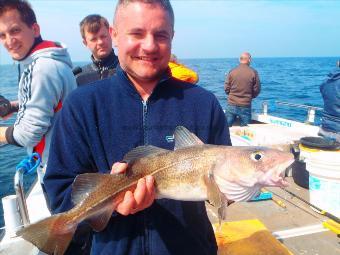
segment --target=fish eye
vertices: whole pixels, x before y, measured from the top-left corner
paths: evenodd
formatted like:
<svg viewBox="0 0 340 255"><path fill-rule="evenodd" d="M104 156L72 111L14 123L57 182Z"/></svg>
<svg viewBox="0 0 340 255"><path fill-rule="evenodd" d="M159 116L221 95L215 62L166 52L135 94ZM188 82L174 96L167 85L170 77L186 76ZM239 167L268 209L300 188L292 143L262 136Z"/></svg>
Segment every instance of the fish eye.
<svg viewBox="0 0 340 255"><path fill-rule="evenodd" d="M251 159L255 161L258 161L262 159L263 155L261 152L257 151L251 154Z"/></svg>

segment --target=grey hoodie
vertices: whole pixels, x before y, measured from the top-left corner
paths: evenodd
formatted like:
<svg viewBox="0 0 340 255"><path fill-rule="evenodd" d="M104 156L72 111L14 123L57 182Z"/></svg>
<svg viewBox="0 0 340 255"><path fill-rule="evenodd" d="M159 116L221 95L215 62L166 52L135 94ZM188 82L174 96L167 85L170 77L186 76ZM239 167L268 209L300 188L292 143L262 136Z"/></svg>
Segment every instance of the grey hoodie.
<svg viewBox="0 0 340 255"><path fill-rule="evenodd" d="M72 72L72 63L66 48L62 48L61 45L46 41L44 41L36 47L31 54L19 63L21 72L20 77L18 95L19 105L19 109L13 129L13 138L17 144L27 148L28 153L38 150L42 157L42 162L44 165L47 161L52 130L56 115L58 110L68 94L77 87L75 78ZM40 148L37 148L38 143Z"/></svg>

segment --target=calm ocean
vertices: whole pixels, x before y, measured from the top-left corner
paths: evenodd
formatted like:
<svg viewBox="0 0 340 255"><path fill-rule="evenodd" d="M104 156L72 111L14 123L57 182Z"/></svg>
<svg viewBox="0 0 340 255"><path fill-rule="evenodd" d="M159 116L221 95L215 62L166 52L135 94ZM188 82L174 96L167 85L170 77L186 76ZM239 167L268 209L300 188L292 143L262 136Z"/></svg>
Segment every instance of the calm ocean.
<svg viewBox="0 0 340 255"><path fill-rule="evenodd" d="M262 101L267 100L271 109L276 112L278 116L304 121L305 115L305 110L286 108L288 107L274 107L275 100L301 104L305 104L322 107L323 103L319 90L319 85L326 77L329 72L335 68L335 64L338 58L254 58L252 65L259 73L262 86L262 91L258 98L254 100L253 109L260 110ZM225 73L238 64L238 59L197 59L183 60L182 62L198 72L200 80L199 85L214 93L219 99L221 106L225 108L225 96L223 88ZM7 145L5 146L0 146L0 198L13 193L13 178L16 164L26 156L25 149ZM15 100L17 93L17 67L13 65L0 66L0 94L10 99ZM0 120L0 125L9 124L13 123L13 119L6 121ZM0 226L3 226L2 211L2 206L0 203ZM28 178L26 186L32 181L32 178Z"/></svg>

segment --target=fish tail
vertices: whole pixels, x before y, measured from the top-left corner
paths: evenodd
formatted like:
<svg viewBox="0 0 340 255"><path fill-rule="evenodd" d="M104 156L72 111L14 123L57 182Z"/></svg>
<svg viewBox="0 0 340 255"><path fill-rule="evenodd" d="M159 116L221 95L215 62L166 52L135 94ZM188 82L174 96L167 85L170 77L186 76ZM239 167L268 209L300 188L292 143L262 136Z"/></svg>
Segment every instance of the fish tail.
<svg viewBox="0 0 340 255"><path fill-rule="evenodd" d="M72 238L78 224L73 224L68 220L69 216L65 213L60 213L47 218L37 222L29 225L16 232L17 236L19 236L35 245L39 250L48 254L59 255L64 254Z"/></svg>

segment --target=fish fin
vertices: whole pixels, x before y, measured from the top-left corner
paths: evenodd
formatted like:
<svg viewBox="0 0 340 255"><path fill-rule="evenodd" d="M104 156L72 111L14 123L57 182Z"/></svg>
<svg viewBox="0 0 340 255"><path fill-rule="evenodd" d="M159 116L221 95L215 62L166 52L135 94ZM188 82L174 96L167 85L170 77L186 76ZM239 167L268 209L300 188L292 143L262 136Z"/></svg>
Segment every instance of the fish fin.
<svg viewBox="0 0 340 255"><path fill-rule="evenodd" d="M226 209L228 205L228 200L220 190L214 178L213 171L216 167L215 163L212 168L209 170L207 175L205 175L205 183L207 187L207 194L209 202L215 207L217 208L219 222L219 226L221 226L221 220L225 220L226 214Z"/></svg>
<svg viewBox="0 0 340 255"><path fill-rule="evenodd" d="M222 202L222 203L220 207L218 209L218 218L220 226L222 224L220 223L226 219L226 214L228 203L227 203L223 201Z"/></svg>
<svg viewBox="0 0 340 255"><path fill-rule="evenodd" d="M110 219L115 208L114 207L113 201L110 199L109 200L105 202L106 203L99 205L103 208L100 209L101 213L88 218L86 221L92 228L94 231L99 232L103 230L107 225Z"/></svg>
<svg viewBox="0 0 340 255"><path fill-rule="evenodd" d="M174 133L175 141L175 146L174 150L176 150L180 148L186 147L203 144L203 143L196 135L192 133L186 128L182 126L177 126Z"/></svg>
<svg viewBox="0 0 340 255"><path fill-rule="evenodd" d="M167 152L170 150L163 149L155 146L149 145L145 146L139 146L135 148L130 151L124 156L123 161L127 162L128 163L137 159L148 156L152 155L156 155L162 153Z"/></svg>
<svg viewBox="0 0 340 255"><path fill-rule="evenodd" d="M213 175L210 171L207 176L206 174L204 177L204 180L207 187L207 196L210 204L211 204L215 207L220 208L222 204L223 200L223 195L220 191L213 177Z"/></svg>
<svg viewBox="0 0 340 255"><path fill-rule="evenodd" d="M34 245L41 251L50 254L60 255L64 254L73 236L76 229L76 225L72 226L68 223L66 223L65 213L57 214L37 222L33 224L31 224L16 232L17 236L21 236L22 238L30 242Z"/></svg>
<svg viewBox="0 0 340 255"><path fill-rule="evenodd" d="M94 190L98 188L99 185L103 185L107 179L109 175L111 179L115 175L96 173L87 173L83 174L77 175L72 185L72 189L71 198L74 205L76 205L80 203L90 195Z"/></svg>

